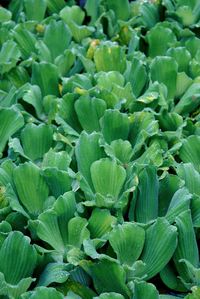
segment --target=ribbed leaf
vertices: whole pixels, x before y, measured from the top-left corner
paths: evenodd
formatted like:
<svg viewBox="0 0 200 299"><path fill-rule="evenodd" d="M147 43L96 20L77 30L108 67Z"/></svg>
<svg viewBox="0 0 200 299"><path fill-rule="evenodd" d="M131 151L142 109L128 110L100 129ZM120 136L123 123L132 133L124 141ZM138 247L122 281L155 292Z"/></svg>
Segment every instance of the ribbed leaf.
<svg viewBox="0 0 200 299"><path fill-rule="evenodd" d="M94 238L103 238L103 236L112 230L112 225L116 223L116 218L110 214L110 211L105 209L101 209L95 208L97 209L94 209L88 221L88 228L91 234L91 237Z"/></svg>
<svg viewBox="0 0 200 299"><path fill-rule="evenodd" d="M0 7L0 23L5 22L11 21L10 20L12 16L11 12L8 10L2 7Z"/></svg>
<svg viewBox="0 0 200 299"><path fill-rule="evenodd" d="M22 114L17 110L13 107L9 108L0 108L0 117L1 121L0 130L0 155L4 149L7 142L9 138L10 137L20 129L24 124L24 120Z"/></svg>
<svg viewBox="0 0 200 299"><path fill-rule="evenodd" d="M199 190L200 182L200 175L191 163L187 163L183 164L179 164L177 170L179 177L185 181L185 185L189 191L193 194L200 196L200 188Z"/></svg>
<svg viewBox="0 0 200 299"><path fill-rule="evenodd" d="M32 79L31 77L32 84L35 84L39 86L41 90L43 96L48 95L53 95L58 96L59 94L58 83L58 72L56 66L52 64L44 62L38 63L35 62L33 65L32 74Z"/></svg>
<svg viewBox="0 0 200 299"><path fill-rule="evenodd" d="M94 131L100 131L100 127L99 120L103 115L106 109L106 105L104 101L100 99L96 98L89 99L91 98L87 96L81 96L75 103L75 108L78 118L79 121L82 127L87 133L91 133ZM87 117L84 116L88 115L87 116Z"/></svg>
<svg viewBox="0 0 200 299"><path fill-rule="evenodd" d="M140 227L133 223L128 223L128 222L121 225L116 226L111 232L109 235L109 241L113 249L117 255L117 259L123 264L126 264L132 266L134 262L138 259L142 251L144 245L145 237L145 233L144 229Z"/></svg>
<svg viewBox="0 0 200 299"><path fill-rule="evenodd" d="M44 170L44 175L45 181L46 181L53 196L57 197L64 194L66 192L71 190L71 188L72 180L67 171L59 170L57 168L53 167L49 167Z"/></svg>
<svg viewBox="0 0 200 299"><path fill-rule="evenodd" d="M45 212L39 216L39 223L37 229L37 233L40 238L45 241L58 251L63 253L65 246L68 242L68 232L67 228L69 221L73 216L75 212L76 204L74 194L73 192L68 192L59 197L51 210Z"/></svg>
<svg viewBox="0 0 200 299"><path fill-rule="evenodd" d="M129 141L125 140L118 139L111 142L110 146L106 144L104 148L107 155L114 159L117 158L120 162L124 164L128 164L130 161L133 154L133 150L131 145Z"/></svg>
<svg viewBox="0 0 200 299"><path fill-rule="evenodd" d="M192 197L193 196L189 193L187 188L182 188L178 190L177 190L173 196L167 211L166 215L166 219L171 223L173 223L174 222L176 217L178 216L183 212L189 209L190 205L190 200Z"/></svg>
<svg viewBox="0 0 200 299"><path fill-rule="evenodd" d="M47 26L44 35L44 42L50 51L51 53L52 58L52 62L67 49L71 40L71 33L68 27L63 21L59 21L57 22L53 19ZM63 40L62 41L62 42L59 41Z"/></svg>
<svg viewBox="0 0 200 299"><path fill-rule="evenodd" d="M49 126L44 124L37 125L33 124L27 124L21 133L21 139L24 152L29 158L33 160L33 161L43 157L43 156L50 148L52 144L53 140L53 131L52 127Z"/></svg>
<svg viewBox="0 0 200 299"><path fill-rule="evenodd" d="M139 174L139 182L137 195L135 211L135 217L137 222L146 223L152 220L157 218L158 212L158 184L157 169L153 166L146 166Z"/></svg>
<svg viewBox="0 0 200 299"><path fill-rule="evenodd" d="M40 214L43 210L45 201L47 199L49 191L48 187L45 181L40 172L40 170L38 167L31 163L25 163L15 168L13 176L17 192L20 200L23 205L28 211L31 215L35 216Z"/></svg>
<svg viewBox="0 0 200 299"><path fill-rule="evenodd" d="M100 135L97 133L88 134L84 131L80 136L75 149L76 156L78 167L78 169L87 181L91 188L93 188L93 186L90 172L90 168L93 162L103 157L103 151L101 147L99 145L99 141Z"/></svg>
<svg viewBox="0 0 200 299"><path fill-rule="evenodd" d="M130 66L125 73L126 82L130 82L132 87L133 92L136 97L138 97L141 93L147 81L147 74L146 69L142 61L136 58L135 58L131 61L131 65Z"/></svg>
<svg viewBox="0 0 200 299"><path fill-rule="evenodd" d="M153 284L145 282L146 281L136 281L134 284L134 292L133 299L138 299L142 298L149 299L159 299L159 294L156 288Z"/></svg>
<svg viewBox="0 0 200 299"><path fill-rule="evenodd" d="M11 232L5 240L0 250L0 257L1 261L0 268L0 272L4 274L5 279L7 283L14 285L19 284L20 280L27 277L31 277L34 269L36 265L37 254L34 248L30 243L30 238L26 237L20 232ZM17 261L16 259L17 256Z"/></svg>
<svg viewBox="0 0 200 299"><path fill-rule="evenodd" d="M200 136L193 135L183 140L183 144L181 148L180 147L179 155L182 161L186 163L192 163L196 170L199 171L200 171L200 157L199 153L200 141Z"/></svg>
<svg viewBox="0 0 200 299"><path fill-rule="evenodd" d="M153 114L147 111L143 111L141 112L136 112L131 116L130 123L131 123L130 128L130 132L129 139L133 147L135 155L141 149L145 142L148 138L149 137L156 135L158 132L158 124L153 115Z"/></svg>
<svg viewBox="0 0 200 299"><path fill-rule="evenodd" d="M119 112L118 110L106 110L101 120L102 132L106 142L111 143L111 141L118 139L121 139L126 140L128 136L129 132L129 120L127 115Z"/></svg>
<svg viewBox="0 0 200 299"><path fill-rule="evenodd" d="M161 271L171 258L176 248L177 244L177 232L176 227L169 224L169 222L162 218L158 218L154 224L149 227L146 231L146 233L144 249L140 258L146 265L144 268L144 274L148 274L144 279L146 280L151 278Z"/></svg>
<svg viewBox="0 0 200 299"><path fill-rule="evenodd" d="M150 72L152 81L158 81L159 83L163 83L167 86L168 92L168 97L169 99L174 97L176 92L176 83L177 79L178 67L177 63L174 58L163 56L159 56L155 58L154 59L150 67Z"/></svg>
<svg viewBox="0 0 200 299"><path fill-rule="evenodd" d="M1 49L0 54L0 73L3 74L10 71L11 69L15 67L21 55L21 53L17 45L14 41L10 40L8 40L8 41L4 43Z"/></svg>
<svg viewBox="0 0 200 299"><path fill-rule="evenodd" d="M79 25L81 25L83 22L85 15L84 11L78 5L74 5L72 6L66 6L59 12L60 16L67 24L71 22L71 21Z"/></svg>
<svg viewBox="0 0 200 299"><path fill-rule="evenodd" d="M68 266L68 264L60 263L49 263L44 269L40 276L37 286L47 286L53 283L64 283L68 278L70 274L69 274L68 270L70 270Z"/></svg>
<svg viewBox="0 0 200 299"><path fill-rule="evenodd" d="M102 71L108 72L109 71L118 71L122 74L125 70L126 66L126 58L125 54L124 49L115 44L111 43L105 43L100 46L95 50L94 57L94 61L96 66L97 72Z"/></svg>
<svg viewBox="0 0 200 299"><path fill-rule="evenodd" d="M35 289L31 292L27 294L28 293L23 294L21 298L24 299L64 299L64 298L63 294L59 292L54 288L47 288L42 286Z"/></svg>
<svg viewBox="0 0 200 299"><path fill-rule="evenodd" d="M195 83L190 86L181 98L179 102L177 104L174 109L174 112L179 113L177 114L187 115L191 112L196 110L200 103L200 85L199 83Z"/></svg>
<svg viewBox="0 0 200 299"><path fill-rule="evenodd" d="M184 263L180 263L180 259L185 259L189 261L193 266L197 267L199 262L199 256L197 243L195 234L192 222L191 214L190 210L187 210L179 215L176 219L176 224L178 231L178 245L176 250L174 254L174 261L177 269L181 277L187 281L188 275L187 268Z"/></svg>
<svg viewBox="0 0 200 299"><path fill-rule="evenodd" d="M64 0L47 0L47 4L48 10L52 13L58 13L66 4Z"/></svg>
<svg viewBox="0 0 200 299"><path fill-rule="evenodd" d="M78 248L81 248L82 244L84 239L88 239L89 237L89 232L86 227L87 225L87 220L78 216L71 219L68 224L68 240L69 244L74 246Z"/></svg>
<svg viewBox="0 0 200 299"><path fill-rule="evenodd" d="M69 154L65 151L61 151L57 152L55 150L51 149L44 155L42 165L43 168L52 168L54 167L58 169L59 170L67 171L69 166L71 162L71 158Z"/></svg>
<svg viewBox="0 0 200 299"><path fill-rule="evenodd" d="M165 55L168 48L176 42L176 37L172 30L163 26L162 23L159 23L151 29L148 33L146 37L147 37L147 41L149 46L148 49L148 55L153 58L160 55Z"/></svg>
<svg viewBox="0 0 200 299"><path fill-rule="evenodd" d="M105 158L94 162L91 166L91 172L92 182L94 186L96 193L100 193L102 195L115 197L115 201L119 195L123 185L126 178L126 172L124 168L119 165L114 161L111 160L107 158Z"/></svg>
<svg viewBox="0 0 200 299"><path fill-rule="evenodd" d="M189 66L189 62L191 61L191 55L189 51L184 47L177 47L175 48L171 48L167 51L167 55L171 56L171 57L175 58L175 59L178 64L178 71L181 72L186 72L187 74Z"/></svg>
<svg viewBox="0 0 200 299"><path fill-rule="evenodd" d="M186 289L181 281L179 277L177 277L177 272L174 266L174 265L173 261L171 261L163 268L164 269L160 271L160 275L161 279L166 286L171 289L175 291L181 292L185 292L186 290Z"/></svg>
<svg viewBox="0 0 200 299"><path fill-rule="evenodd" d="M29 89L28 90L24 95L23 97L23 101L33 106L35 110L38 117L41 118L43 117L43 113L42 98L41 90L40 90L39 86L35 85L30 85Z"/></svg>
<svg viewBox="0 0 200 299"><path fill-rule="evenodd" d="M114 0L106 0L106 2L108 6L108 8L113 10L115 13L117 19L123 20L127 20L129 18L130 14L130 5L128 0L118 0L117 2Z"/></svg>
<svg viewBox="0 0 200 299"><path fill-rule="evenodd" d="M46 10L47 6L46 0L25 0L24 2L26 17L29 21L30 20L42 21L45 15Z"/></svg>
<svg viewBox="0 0 200 299"><path fill-rule="evenodd" d="M129 291L125 283L126 281L126 277L125 272L122 267L118 264L112 261L106 260L102 260L96 263L92 263L88 261L84 261L80 264L84 269L84 270L90 274L93 280L94 284L94 286L98 294L100 294L106 292L116 292L122 294L126 299L130 298L128 296Z"/></svg>
<svg viewBox="0 0 200 299"><path fill-rule="evenodd" d="M18 24L14 29L13 35L16 42L17 43L22 54L23 59L28 59L30 55L36 51L35 45L36 43L36 39L33 33L28 30L24 28L23 24Z"/></svg>
<svg viewBox="0 0 200 299"><path fill-rule="evenodd" d="M167 174L164 178L159 181L159 216L165 216L167 212L170 202L174 194L177 190L183 186L184 182L177 176L169 174Z"/></svg>

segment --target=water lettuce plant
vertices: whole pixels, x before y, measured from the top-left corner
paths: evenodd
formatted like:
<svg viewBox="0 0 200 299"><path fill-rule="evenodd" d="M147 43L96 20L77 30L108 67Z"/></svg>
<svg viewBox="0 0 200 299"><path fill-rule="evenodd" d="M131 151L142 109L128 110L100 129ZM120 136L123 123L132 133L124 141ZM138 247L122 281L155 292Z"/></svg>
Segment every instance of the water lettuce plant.
<svg viewBox="0 0 200 299"><path fill-rule="evenodd" d="M19 299L172 299L200 299L200 267L199 258L200 216L200 42L199 34L200 20L200 0L134 0L89 0L83 1L67 0L11 0L1 2L6 7L0 6L0 298Z"/></svg>

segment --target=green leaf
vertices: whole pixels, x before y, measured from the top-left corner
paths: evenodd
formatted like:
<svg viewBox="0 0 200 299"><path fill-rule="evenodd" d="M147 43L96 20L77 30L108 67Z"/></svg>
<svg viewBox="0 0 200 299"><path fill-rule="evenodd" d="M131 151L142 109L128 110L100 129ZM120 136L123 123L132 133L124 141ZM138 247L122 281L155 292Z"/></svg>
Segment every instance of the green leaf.
<svg viewBox="0 0 200 299"><path fill-rule="evenodd" d="M136 58L135 58L131 61L131 65L130 66L125 73L126 82L130 82L132 87L133 92L136 97L138 97L141 93L147 81L147 74L146 69L143 62L140 60Z"/></svg>
<svg viewBox="0 0 200 299"><path fill-rule="evenodd" d="M8 72L13 68L15 67L21 56L21 53L17 45L14 41L10 40L7 40L3 45L0 52L0 73L3 74Z"/></svg>
<svg viewBox="0 0 200 299"><path fill-rule="evenodd" d="M114 159L116 158L119 161L124 164L128 164L130 161L133 155L133 150L131 144L128 142L130 141L124 140L119 139L117 140L112 141L110 145L105 144L104 148L107 155Z"/></svg>
<svg viewBox="0 0 200 299"><path fill-rule="evenodd" d="M74 6L66 6L61 10L59 14L62 19L68 24L71 21L75 22L76 24L81 25L83 22L85 15L84 11L78 6L76 5L72 5Z"/></svg>
<svg viewBox="0 0 200 299"><path fill-rule="evenodd" d="M178 98L182 97L183 95L191 85L193 82L193 81L185 72L181 72L177 74L177 78L176 91L175 97Z"/></svg>
<svg viewBox="0 0 200 299"><path fill-rule="evenodd" d="M177 277L177 273L175 268L174 265L173 261L170 261L163 269L162 271L161 269L160 275L161 279L166 286L171 289L175 291L181 292L185 292L186 290L186 289L181 281L179 277Z"/></svg>
<svg viewBox="0 0 200 299"><path fill-rule="evenodd" d="M186 299L198 299L198 298L200 294L200 288L196 286L195 285L192 289L192 294L188 294L185 298Z"/></svg>
<svg viewBox="0 0 200 299"><path fill-rule="evenodd" d="M42 96L41 91L39 87L40 86L34 85L30 85L30 87L25 93L23 96L23 101L33 106L36 112L37 116L41 119L43 118L43 113Z"/></svg>
<svg viewBox="0 0 200 299"><path fill-rule="evenodd" d="M74 64L75 60L75 56L70 49L66 49L63 54L60 55L56 57L55 61L55 65L57 66L59 74L61 77L66 75L70 70L71 68Z"/></svg>
<svg viewBox="0 0 200 299"><path fill-rule="evenodd" d="M61 196L60 196L54 204L52 209L45 212L41 214L38 218L37 234L39 237L41 239L48 243L50 246L62 254L64 254L65 248L69 241L68 226L70 219L75 219L77 218L72 218L75 212L76 206L75 197L73 192L68 192ZM82 228L78 227L74 227L77 229L77 238L80 238L78 234L80 229L80 235L82 231Z"/></svg>
<svg viewBox="0 0 200 299"><path fill-rule="evenodd" d="M103 115L106 109L106 105L104 101L100 99L96 98L91 98L88 96L81 96L75 103L75 108L78 118L79 121L83 128L87 133L91 133L94 131L100 131L100 126L99 121L100 119ZM84 116L88 115L87 116L87 117Z"/></svg>
<svg viewBox="0 0 200 299"><path fill-rule="evenodd" d="M158 23L157 25L152 28L151 29L147 34L146 37L149 46L148 49L148 55L153 58L157 56L164 56L169 48L173 45L174 45L176 41L176 37L173 31L169 28L164 27L162 24L163 23Z"/></svg>
<svg viewBox="0 0 200 299"><path fill-rule="evenodd" d="M19 24L14 28L13 35L15 40L21 52L23 60L24 59L28 59L35 51L36 50L35 45L37 40L33 33L25 28L24 28L23 24Z"/></svg>
<svg viewBox="0 0 200 299"><path fill-rule="evenodd" d="M40 172L40 170L37 166L30 162L28 163L22 164L16 167L13 174L13 177L16 189L20 200L23 205L28 211L31 215L36 216L40 214L43 210L45 202L48 196L49 190L47 185L43 177Z"/></svg>
<svg viewBox="0 0 200 299"><path fill-rule="evenodd" d="M73 128L78 132L79 132L81 127L78 120L77 115L75 111L74 105L75 103L75 94L68 93L64 95L60 102L59 116L60 116Z"/></svg>
<svg viewBox="0 0 200 299"><path fill-rule="evenodd" d="M64 283L68 278L70 274L68 271L69 270L68 264L60 263L50 263L48 264L47 264L40 276L37 286L47 286L53 283Z"/></svg>
<svg viewBox="0 0 200 299"><path fill-rule="evenodd" d="M3 273L6 282L12 285L17 285L21 279L31 277L34 269L36 265L37 255L36 251L32 245L30 245L30 239L22 234L21 232L10 232L8 236L5 240L0 250L1 265L0 266L0 272ZM16 260L16 255L17 257L17 263Z"/></svg>
<svg viewBox="0 0 200 299"><path fill-rule="evenodd" d="M8 108L0 108L0 117L1 121L0 132L0 156L3 151L9 138L10 137L20 129L24 124L24 120L22 115L15 107L12 107Z"/></svg>
<svg viewBox="0 0 200 299"><path fill-rule="evenodd" d="M77 43L81 43L85 38L87 38L92 35L93 32L95 31L93 27L82 25L84 26L80 26L78 25L74 22L69 22L68 25L71 31L73 38Z"/></svg>
<svg viewBox="0 0 200 299"><path fill-rule="evenodd" d="M44 42L50 51L51 52L52 60L53 61L67 49L70 43L71 39L71 33L68 27L63 21L59 21L57 22L53 19L46 27L44 35ZM62 41L62 42L59 41L63 40Z"/></svg>
<svg viewBox="0 0 200 299"><path fill-rule="evenodd" d="M111 160L107 158L105 158L94 162L91 166L91 176L93 185L96 192L99 193L104 196L111 196L116 200L120 194L121 190L126 178L126 172L124 168L119 165L114 161Z"/></svg>
<svg viewBox="0 0 200 299"><path fill-rule="evenodd" d="M69 244L75 246L73 247L81 248L83 241L83 240L88 239L89 235L89 233L86 227L87 225L87 220L78 216L71 219L70 220L68 224L68 240Z"/></svg>
<svg viewBox="0 0 200 299"><path fill-rule="evenodd" d="M105 209L99 209L97 208L93 210L91 215L88 221L88 228L91 234L91 238L104 238L104 235L106 235L112 230L112 226L116 223L116 218L110 214L110 211Z"/></svg>
<svg viewBox="0 0 200 299"><path fill-rule="evenodd" d="M29 20L42 21L45 15L46 10L47 6L46 0L25 0L24 2L26 17Z"/></svg>
<svg viewBox="0 0 200 299"><path fill-rule="evenodd" d="M166 176L159 181L159 216L165 216L169 206L171 200L176 191L180 188L183 187L183 181L177 176L170 174L166 174Z"/></svg>
<svg viewBox="0 0 200 299"><path fill-rule="evenodd" d="M42 94L42 96L49 95L53 95L57 96L59 95L58 82L58 72L56 66L52 64L44 62L38 63L35 62L33 65L32 74L32 79L31 77L32 84L35 84L39 86L41 90Z"/></svg>
<svg viewBox="0 0 200 299"><path fill-rule="evenodd" d="M171 223L173 223L175 221L176 217L180 215L183 212L189 209L190 204L190 200L192 197L193 196L189 193L187 188L182 188L178 190L177 190L173 196L172 198L166 214L166 219Z"/></svg>
<svg viewBox="0 0 200 299"><path fill-rule="evenodd" d="M44 154L49 150L52 145L53 139L53 132L52 127L49 126L44 124L41 124L38 126L34 124L27 124L21 133L21 140L25 155L26 155L33 161L43 157Z"/></svg>
<svg viewBox="0 0 200 299"><path fill-rule="evenodd" d="M12 16L12 13L8 10L2 7L0 7L0 23L11 21L10 20Z"/></svg>
<svg viewBox="0 0 200 299"><path fill-rule="evenodd" d="M110 9L114 11L117 19L122 20L127 20L129 18L130 14L130 5L128 0L118 0L117 2L114 0L106 0L106 3L108 7L108 9Z"/></svg>
<svg viewBox="0 0 200 299"><path fill-rule="evenodd" d="M113 86L115 85L123 87L125 81L123 75L119 73L121 72L115 71L111 71L107 72L100 72L96 74L97 84L98 87L102 90L106 89L107 90L111 91Z"/></svg>
<svg viewBox="0 0 200 299"><path fill-rule="evenodd" d="M183 120L182 116L177 113L174 112L170 113L165 110L158 116L159 124L162 130L165 131L175 131L179 129L183 124Z"/></svg>
<svg viewBox="0 0 200 299"><path fill-rule="evenodd" d="M133 299L138 299L142 298L151 299L159 299L159 294L156 288L152 283L148 283L144 281L136 281L134 284L134 292Z"/></svg>
<svg viewBox="0 0 200 299"><path fill-rule="evenodd" d="M135 112L130 118L130 132L129 139L133 147L134 153L137 154L141 149L145 142L148 138L157 134L158 134L158 124L154 116L151 112L143 111L141 112Z"/></svg>
<svg viewBox="0 0 200 299"><path fill-rule="evenodd" d="M50 12L51 13L58 13L66 4L64 0L47 0L47 5L48 9Z"/></svg>
<svg viewBox="0 0 200 299"><path fill-rule="evenodd" d="M146 223L147 223L152 220L157 218L158 212L158 184L157 169L153 166L145 166L139 174L139 182L137 195L135 211L135 217L137 222Z"/></svg>
<svg viewBox="0 0 200 299"><path fill-rule="evenodd" d="M132 266L134 262L138 259L142 251L144 245L145 237L145 232L143 228L134 223L128 223L125 222L124 224L114 227L112 231L110 232L109 237L109 241L114 251L117 255L117 259L123 264L128 264L126 265Z"/></svg>
<svg viewBox="0 0 200 299"><path fill-rule="evenodd" d="M119 110L114 110L108 109L110 110L106 110L101 120L102 133L107 143L112 143L110 142L117 139L121 139L125 140L128 138L129 130L129 120L127 115L118 111Z"/></svg>
<svg viewBox="0 0 200 299"><path fill-rule="evenodd" d="M199 183L200 185L200 175L198 171L196 170L195 169L193 164L189 163L185 163L183 164L179 164L177 168L177 173L180 178L184 180L185 184L185 185L189 191L193 194L200 196Z"/></svg>
<svg viewBox="0 0 200 299"><path fill-rule="evenodd" d="M71 162L71 156L65 151L60 151L56 152L55 150L51 149L44 155L42 165L43 168L50 168L54 167L58 169L59 170L67 171L69 166Z"/></svg>
<svg viewBox="0 0 200 299"><path fill-rule="evenodd" d="M192 163L196 170L199 171L200 171L200 159L199 152L200 140L200 136L197 136L193 135L183 140L183 143L181 149L180 147L179 155L182 161L186 163Z"/></svg>
<svg viewBox="0 0 200 299"><path fill-rule="evenodd" d="M103 157L103 151L99 144L99 142L100 134L99 134L95 132L91 134L90 135L83 131L79 138L78 142L77 142L75 150L78 167L78 169L84 177L92 189L93 189L92 179L91 178L90 168L93 162L98 160Z"/></svg>
<svg viewBox="0 0 200 299"><path fill-rule="evenodd" d="M149 227L146 231L145 242L144 248L142 254L140 258L146 265L143 270L143 274L146 274L145 281L153 277L163 269L169 261L174 253L177 245L177 230L175 226L170 225L168 221L162 218L157 218L156 222Z"/></svg>
<svg viewBox="0 0 200 299"><path fill-rule="evenodd" d="M179 72L183 72L187 73L189 68L189 63L191 60L191 55L189 51L184 47L178 47L174 48L170 48L167 52L166 54L174 58L178 64L178 70Z"/></svg>
<svg viewBox="0 0 200 299"><path fill-rule="evenodd" d="M85 261L81 262L81 266L84 270L90 274L93 280L94 284L94 286L98 294L100 294L106 292L116 292L123 295L126 299L129 299L128 294L129 292L127 287L125 283L126 281L126 277L124 269L118 264L113 261L106 260L102 260L96 263L92 263L89 261Z"/></svg>
<svg viewBox="0 0 200 299"><path fill-rule="evenodd" d="M188 275L186 264L180 263L180 259L185 259L189 261L193 266L197 267L199 262L199 256L197 243L195 233L192 222L191 214L190 210L187 210L183 212L176 218L176 224L178 231L178 245L176 250L174 254L174 258L173 259L175 263L177 271L182 278L187 281ZM190 246L187 245L190 244Z"/></svg>
<svg viewBox="0 0 200 299"><path fill-rule="evenodd" d="M175 96L176 90L176 83L177 79L178 67L177 63L174 58L163 56L156 56L158 57L154 58L150 66L150 75L153 82L157 80L159 83L163 83L167 86L168 92L168 99L172 98Z"/></svg>
<svg viewBox="0 0 200 299"><path fill-rule="evenodd" d="M57 197L64 194L66 192L71 190L72 180L72 179L67 171L59 170L57 168L53 167L48 167L43 171L45 180L46 181L53 196Z"/></svg>
<svg viewBox="0 0 200 299"><path fill-rule="evenodd" d="M106 72L111 71L118 71L122 74L125 70L126 66L126 58L125 54L124 49L115 44L111 43L105 43L100 46L96 48L94 55L94 61L96 66L97 72L104 71Z"/></svg>
<svg viewBox="0 0 200 299"><path fill-rule="evenodd" d="M64 298L63 294L59 292L54 288L48 288L41 286L42 287L35 288L34 291L32 291L28 293L23 294L21 297L23 299L64 299Z"/></svg>
<svg viewBox="0 0 200 299"><path fill-rule="evenodd" d="M177 104L174 109L174 112L179 113L177 114L187 115L191 112L195 111L195 109L199 106L200 102L200 85L199 83L195 83L190 86Z"/></svg>

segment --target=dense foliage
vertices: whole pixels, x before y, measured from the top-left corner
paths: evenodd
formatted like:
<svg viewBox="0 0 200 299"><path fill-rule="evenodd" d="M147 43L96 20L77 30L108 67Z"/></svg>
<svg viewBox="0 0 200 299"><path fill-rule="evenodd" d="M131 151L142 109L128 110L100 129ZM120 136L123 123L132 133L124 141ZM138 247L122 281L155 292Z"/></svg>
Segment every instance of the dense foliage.
<svg viewBox="0 0 200 299"><path fill-rule="evenodd" d="M0 7L0 233L0 298L29 299L92 299L172 299L180 296L189 299L200 299L199 237L200 233L200 25L200 0L129 1L125 0L87 0L82 9L72 0L11 0L7 8Z"/></svg>

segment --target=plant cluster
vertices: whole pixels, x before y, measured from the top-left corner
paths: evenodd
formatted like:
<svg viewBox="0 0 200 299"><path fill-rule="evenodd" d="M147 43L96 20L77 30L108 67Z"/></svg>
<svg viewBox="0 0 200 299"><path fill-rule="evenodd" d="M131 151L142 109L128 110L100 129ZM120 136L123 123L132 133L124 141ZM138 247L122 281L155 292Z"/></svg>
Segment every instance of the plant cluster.
<svg viewBox="0 0 200 299"><path fill-rule="evenodd" d="M199 239L200 235L200 25L200 0L134 1L130 3L126 0L87 0L83 9L72 0L11 0L7 8L0 7L0 259L0 298L19 299L174 299L180 296L190 299L200 299Z"/></svg>

